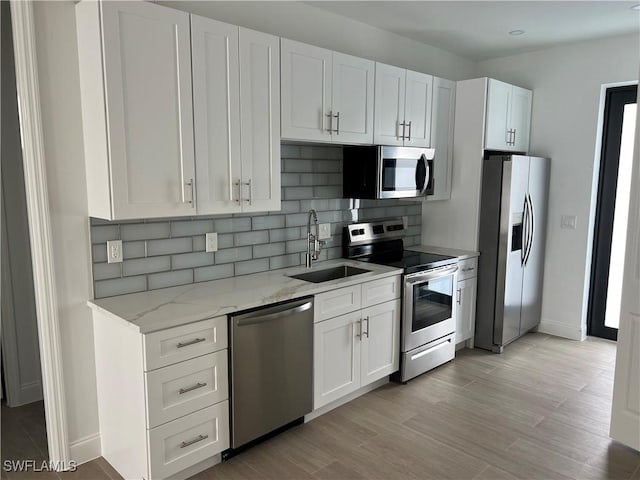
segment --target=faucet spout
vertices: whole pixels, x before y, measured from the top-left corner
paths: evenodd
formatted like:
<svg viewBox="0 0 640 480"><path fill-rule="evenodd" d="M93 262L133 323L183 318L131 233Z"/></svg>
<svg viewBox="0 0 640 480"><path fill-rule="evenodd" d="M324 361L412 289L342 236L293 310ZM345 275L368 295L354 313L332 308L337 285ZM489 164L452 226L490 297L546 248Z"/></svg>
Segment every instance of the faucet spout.
<svg viewBox="0 0 640 480"><path fill-rule="evenodd" d="M321 248L324 242L318 240L318 224L316 211L314 209L310 209L308 213L307 232L307 251L305 259L306 268L311 268L313 260L318 260ZM312 218L315 226L315 235L311 233L311 222Z"/></svg>

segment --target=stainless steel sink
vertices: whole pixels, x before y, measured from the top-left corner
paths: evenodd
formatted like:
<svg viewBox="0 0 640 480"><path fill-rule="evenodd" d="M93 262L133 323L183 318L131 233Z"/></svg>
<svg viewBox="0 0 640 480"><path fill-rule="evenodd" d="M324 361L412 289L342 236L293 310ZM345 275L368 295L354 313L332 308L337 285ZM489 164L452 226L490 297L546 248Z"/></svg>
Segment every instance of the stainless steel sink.
<svg viewBox="0 0 640 480"><path fill-rule="evenodd" d="M363 269L350 266L344 265L320 270L316 270L296 275L292 275L289 277L313 283L320 283L361 274L370 272L370 270Z"/></svg>

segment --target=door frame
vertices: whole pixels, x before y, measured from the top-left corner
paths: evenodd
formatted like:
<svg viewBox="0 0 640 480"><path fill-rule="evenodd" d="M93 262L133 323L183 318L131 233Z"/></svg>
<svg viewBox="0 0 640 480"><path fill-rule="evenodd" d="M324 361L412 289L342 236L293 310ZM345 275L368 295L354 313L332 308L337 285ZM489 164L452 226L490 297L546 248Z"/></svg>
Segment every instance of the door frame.
<svg viewBox="0 0 640 480"><path fill-rule="evenodd" d="M30 242L31 244L34 285L46 423L48 448L51 467L58 471L68 470L72 467L68 439L66 406L55 277L53 255L53 247L47 185L46 166L37 62L36 41L33 6L32 1L10 0L16 75L16 85L20 116L19 120L21 133Z"/></svg>
<svg viewBox="0 0 640 480"><path fill-rule="evenodd" d="M602 84L600 88L600 96L598 120L594 150L593 173L592 177L591 198L588 220L587 247L584 275L580 336L579 340L585 340L587 336L588 324L588 314L590 298L591 282L591 274L593 262L593 258L596 217L596 209L597 205L601 163L602 147L603 143L602 139L604 130L604 115L606 99L606 93L608 89L617 87L635 85L640 83L636 80L625 81Z"/></svg>
<svg viewBox="0 0 640 480"><path fill-rule="evenodd" d="M616 195L610 196L611 181L615 180L617 186L618 165L612 172L613 164L606 164L606 158L617 153L610 148L619 149L619 144L612 145L608 138L609 134L608 130L611 125L615 126L616 118L610 118L610 113L618 104L619 100L610 100L611 95L617 92L634 90L633 98L637 98L637 82L623 85L608 85L604 88L601 109L601 124L598 132L600 145L597 180L595 187L595 205L593 219L593 229L591 243L588 296L586 322L587 335L592 335L615 341L617 340L618 330L598 323L596 319L605 315L606 297L601 294L608 291L608 268L606 279L599 278L603 265L597 257L611 257L611 238L613 223L613 219ZM606 238L601 235L601 228L606 229L608 233ZM608 193L605 197L605 188Z"/></svg>

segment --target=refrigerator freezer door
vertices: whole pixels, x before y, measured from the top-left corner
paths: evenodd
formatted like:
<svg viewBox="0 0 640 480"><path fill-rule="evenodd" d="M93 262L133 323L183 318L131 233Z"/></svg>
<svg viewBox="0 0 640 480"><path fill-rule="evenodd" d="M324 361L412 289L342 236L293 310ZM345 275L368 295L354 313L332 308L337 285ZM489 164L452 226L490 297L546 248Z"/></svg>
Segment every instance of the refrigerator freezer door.
<svg viewBox="0 0 640 480"><path fill-rule="evenodd" d="M529 178L528 193L529 191L532 224L530 233L531 239L529 252L523 273L522 294L521 329L522 333L532 329L541 321L541 303L546 231L547 204L549 175L549 160L545 158L530 157Z"/></svg>
<svg viewBox="0 0 640 480"><path fill-rule="evenodd" d="M504 296L503 301L504 309L501 321L496 308L496 328L494 332L494 344L502 346L517 338L520 334L521 302L523 279L522 249L512 249L512 235L508 235L507 250L500 249L498 265L498 269L505 268L504 279ZM512 232L524 219L525 196L527 192L529 172L529 157L519 156L511 156L511 162L504 162L503 187L502 191L503 203L502 215L508 215L509 224L508 231ZM507 169L510 163L511 176L507 175ZM505 208L507 200L510 208ZM499 299L496 299L497 305L500 305ZM499 288L497 294L501 294Z"/></svg>

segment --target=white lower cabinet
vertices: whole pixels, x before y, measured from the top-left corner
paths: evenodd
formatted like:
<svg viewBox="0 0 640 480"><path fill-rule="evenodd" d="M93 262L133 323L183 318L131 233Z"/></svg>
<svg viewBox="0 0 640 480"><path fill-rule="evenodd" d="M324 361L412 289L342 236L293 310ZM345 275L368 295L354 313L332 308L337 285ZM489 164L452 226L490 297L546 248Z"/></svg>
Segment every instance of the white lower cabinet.
<svg viewBox="0 0 640 480"><path fill-rule="evenodd" d="M352 308L351 312L330 318L316 316L314 328L314 409L318 409L398 370L399 366L400 288L400 277L396 276L366 283L352 287L363 290L359 296L363 301ZM314 303L324 305L328 311L331 299L341 302L341 289L317 295ZM377 291L381 295L370 295Z"/></svg>
<svg viewBox="0 0 640 480"><path fill-rule="evenodd" d="M187 477L220 461L218 454L229 447L227 317L218 317L147 334L143 334L101 312L93 310L96 359L96 371L102 455L124 478L136 478L153 479Z"/></svg>
<svg viewBox="0 0 640 480"><path fill-rule="evenodd" d="M477 258L472 258L459 262L458 268L457 295L456 299L457 303L456 318L456 344L473 339L475 331L476 298L477 294Z"/></svg>

